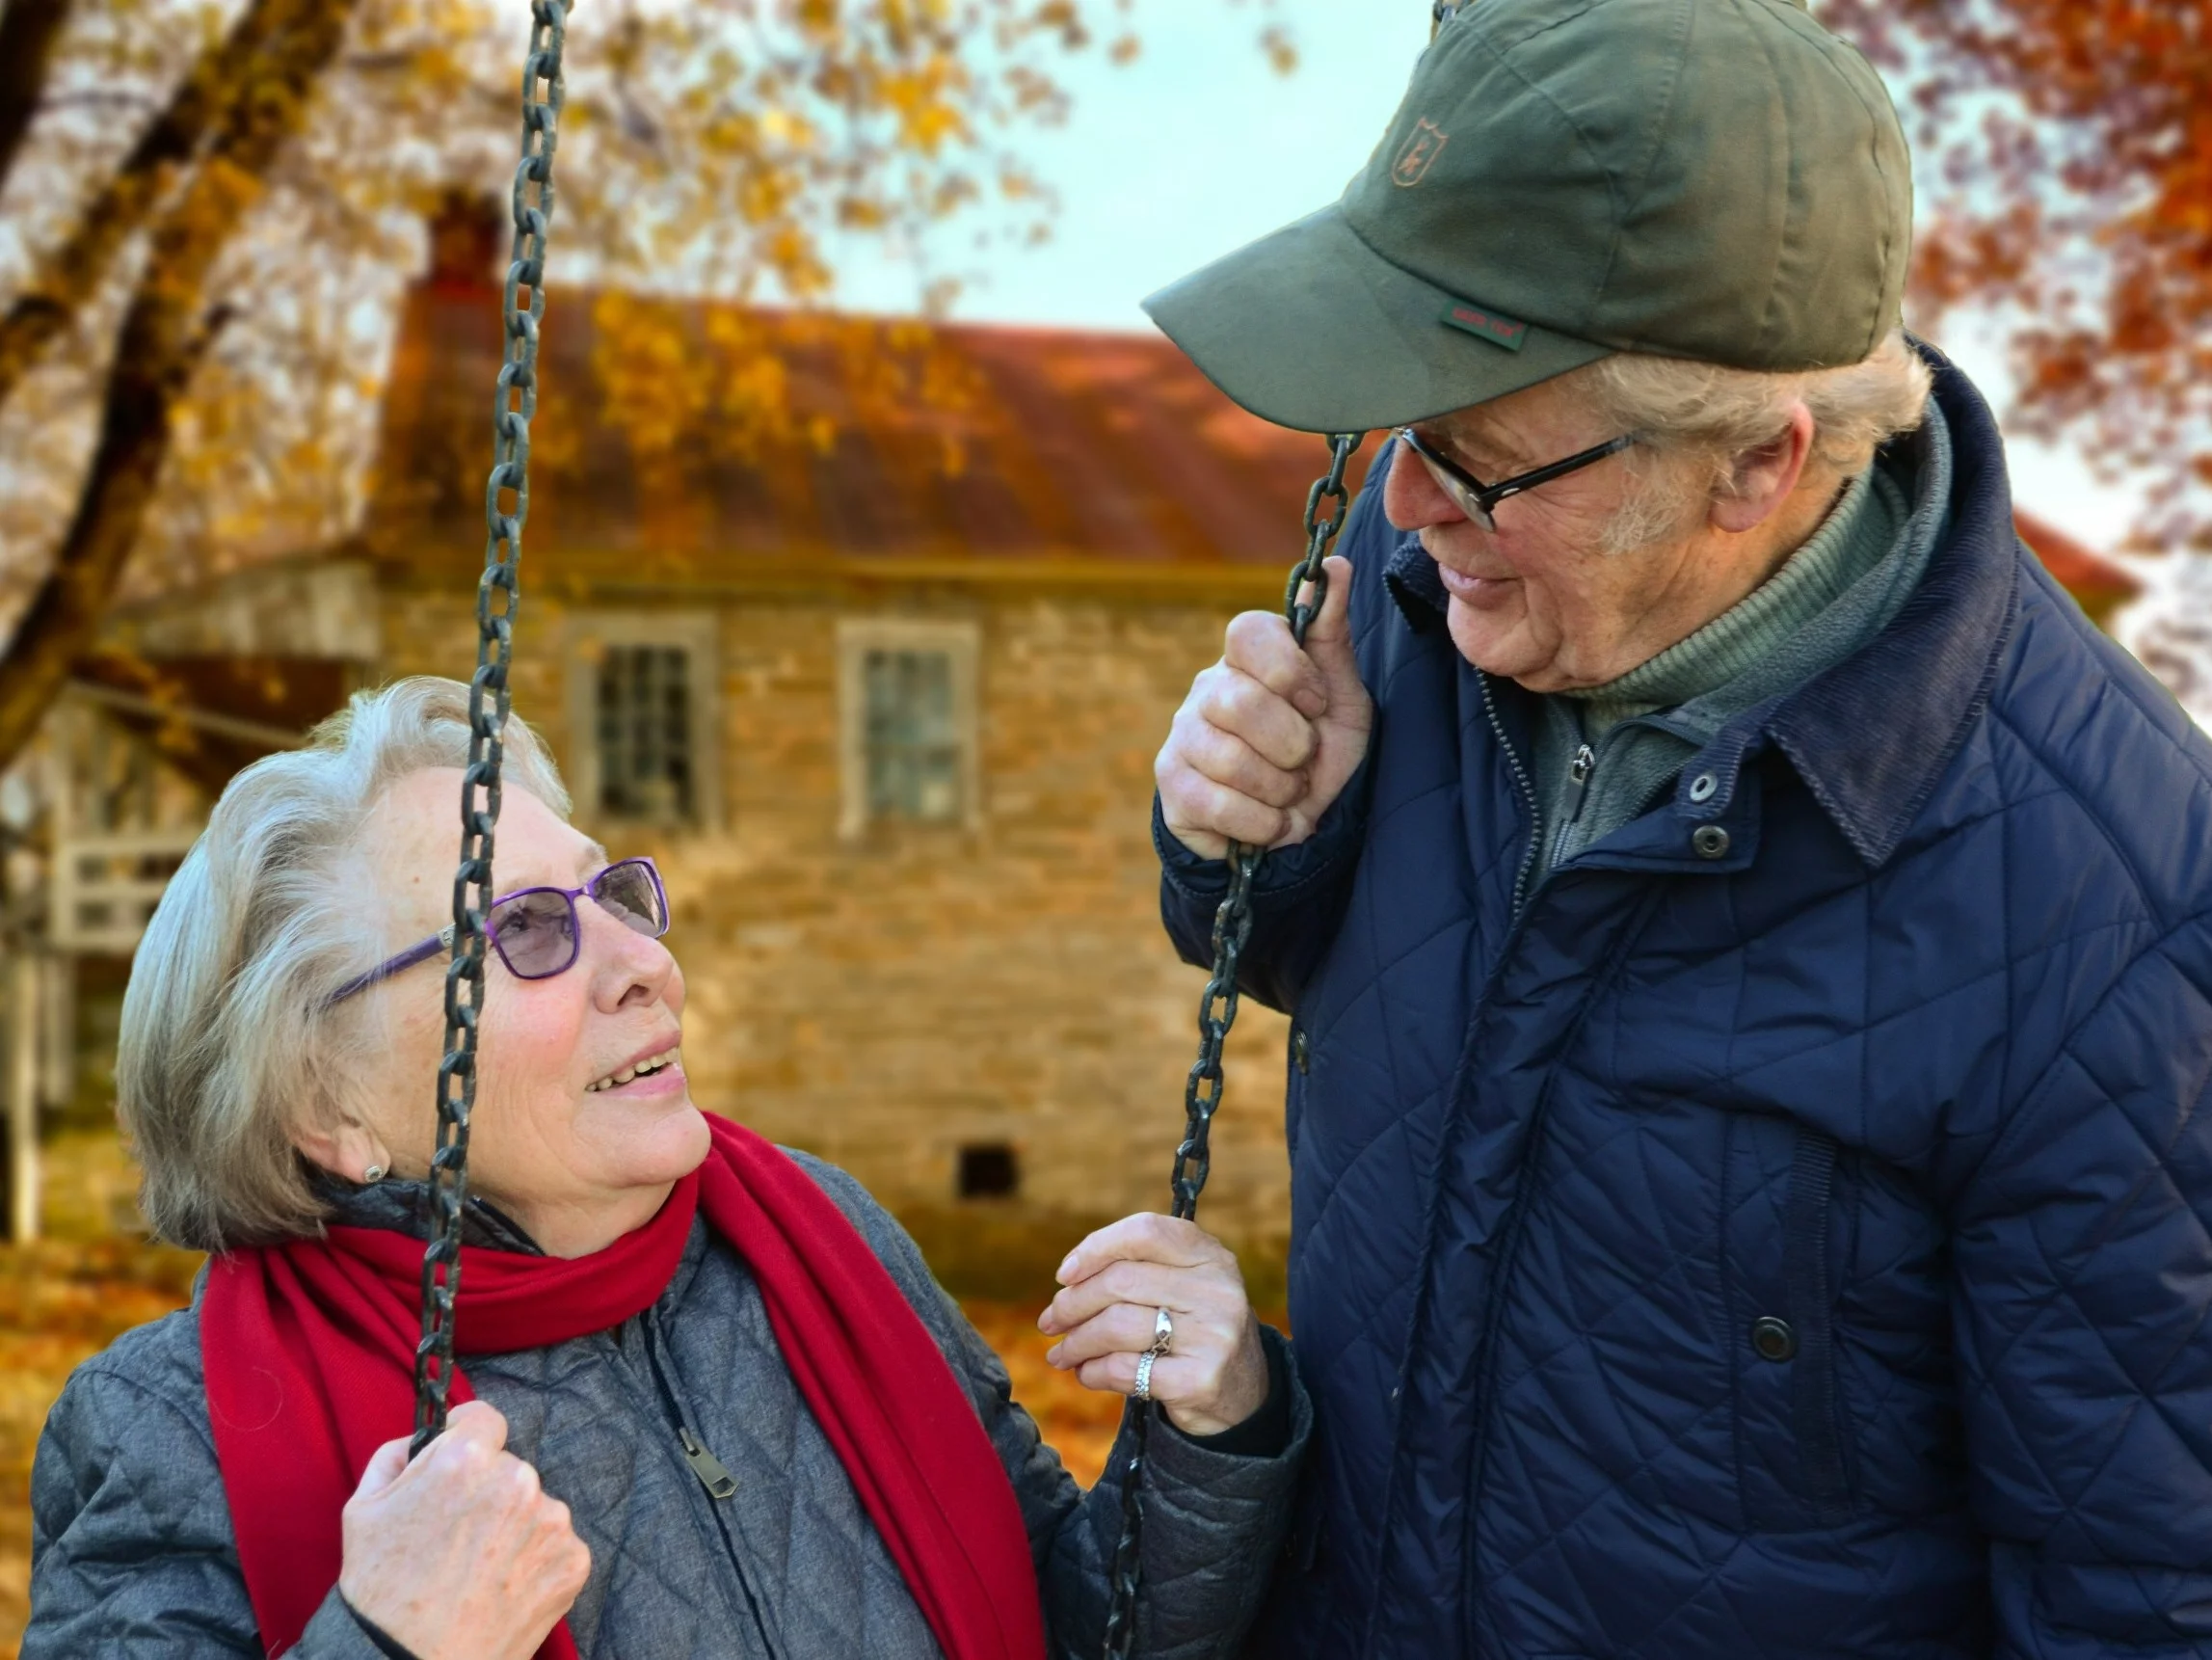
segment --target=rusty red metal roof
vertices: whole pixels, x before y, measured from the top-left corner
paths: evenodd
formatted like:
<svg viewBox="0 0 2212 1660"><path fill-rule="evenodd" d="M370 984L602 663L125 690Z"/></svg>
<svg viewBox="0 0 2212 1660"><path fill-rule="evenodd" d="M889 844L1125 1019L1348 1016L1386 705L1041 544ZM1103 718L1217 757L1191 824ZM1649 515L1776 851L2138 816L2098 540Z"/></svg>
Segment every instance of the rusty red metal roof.
<svg viewBox="0 0 2212 1660"><path fill-rule="evenodd" d="M1309 486L1328 462L1323 441L1266 424L1228 402L1165 338L1138 335L778 314L698 302L555 290L548 295L527 549L535 567L585 578L741 575L747 565L856 560L893 575L898 565L1063 562L1147 568L1286 570L1302 549L1299 522ZM429 560L465 569L482 549L481 499L499 341L496 290L448 280L419 284L408 295L386 400L383 447L364 539L381 558L426 575Z"/></svg>
<svg viewBox="0 0 2212 1660"><path fill-rule="evenodd" d="M2089 614L2102 623L2115 608L2140 596L2142 584L2131 575L2035 515L2023 510L2016 514L2017 528L2022 539L2057 579L2069 590Z"/></svg>
<svg viewBox="0 0 2212 1660"><path fill-rule="evenodd" d="M1304 496L1327 460L1322 441L1263 422L1231 403L1165 338L1149 335L770 312L720 303L556 288L546 318L527 549L540 584L741 580L774 572L841 569L880 577L1052 570L1260 580L1296 559ZM491 395L499 361L498 289L445 263L407 298L386 401L378 483L362 540L387 569L419 578L471 582L480 564ZM2092 614L2101 618L2139 590L2127 573L2026 513L2020 533ZM1380 446L1371 439L1353 480Z"/></svg>

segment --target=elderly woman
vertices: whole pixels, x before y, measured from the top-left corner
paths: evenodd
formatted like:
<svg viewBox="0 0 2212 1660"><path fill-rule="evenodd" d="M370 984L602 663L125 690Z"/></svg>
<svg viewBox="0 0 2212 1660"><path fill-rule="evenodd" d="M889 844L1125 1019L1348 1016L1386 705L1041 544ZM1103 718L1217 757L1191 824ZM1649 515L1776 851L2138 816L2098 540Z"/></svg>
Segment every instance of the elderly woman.
<svg viewBox="0 0 2212 1660"><path fill-rule="evenodd" d="M267 760L236 778L153 919L126 998L118 1075L121 1112L146 1165L145 1211L161 1237L215 1253L190 1308L132 1333L77 1371L51 1415L36 1460L33 1608L24 1655L413 1655L432 1660L578 1655L1009 1660L1098 1651L1122 1500L1111 1479L1082 1493L1010 1398L1006 1375L893 1222L847 1176L697 1110L680 1061L685 996L662 880L650 860L610 858L566 821L567 795L540 742L512 723L480 1062L450 1426L417 1459L406 1456L443 990L436 967L466 730L466 687L419 679L359 697L303 751ZM1152 1438L1140 1648L1184 1657L1229 1654L1239 1644L1280 1533L1310 1414L1277 1339L1254 1322L1230 1252L1189 1223L1135 1216L1078 1245L1041 1325L1087 1386L1129 1393L1156 1331L1173 1328L1168 1352L1144 1367L1169 1423Z"/></svg>

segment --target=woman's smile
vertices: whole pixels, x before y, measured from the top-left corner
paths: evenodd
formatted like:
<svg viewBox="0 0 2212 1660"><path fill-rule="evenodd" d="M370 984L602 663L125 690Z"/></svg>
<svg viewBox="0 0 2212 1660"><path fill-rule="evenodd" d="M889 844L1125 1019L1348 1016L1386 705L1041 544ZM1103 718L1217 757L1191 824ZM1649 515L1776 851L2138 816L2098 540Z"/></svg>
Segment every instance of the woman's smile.
<svg viewBox="0 0 2212 1660"><path fill-rule="evenodd" d="M687 1087L686 1075L681 1065L680 1045L672 1043L628 1061L586 1086L586 1093L618 1094L626 1099L639 1098L683 1092Z"/></svg>

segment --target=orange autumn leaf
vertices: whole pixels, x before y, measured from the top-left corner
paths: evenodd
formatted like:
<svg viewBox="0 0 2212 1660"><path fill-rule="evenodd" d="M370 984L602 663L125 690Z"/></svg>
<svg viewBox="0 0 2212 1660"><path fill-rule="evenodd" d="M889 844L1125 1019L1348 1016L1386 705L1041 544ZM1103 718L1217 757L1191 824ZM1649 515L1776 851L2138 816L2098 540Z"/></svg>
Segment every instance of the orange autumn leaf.
<svg viewBox="0 0 2212 1660"><path fill-rule="evenodd" d="M2212 0L1824 0L1822 20L1863 44L1888 73L1917 128L1923 182L1933 190L1915 270L1915 322L1930 331L1962 306L2003 318L2019 387L2014 425L2033 436L2072 439L2108 466L2145 471L2153 483L2149 510L2137 530L2140 547L2212 550L2212 495L2202 462L2212 453Z"/></svg>

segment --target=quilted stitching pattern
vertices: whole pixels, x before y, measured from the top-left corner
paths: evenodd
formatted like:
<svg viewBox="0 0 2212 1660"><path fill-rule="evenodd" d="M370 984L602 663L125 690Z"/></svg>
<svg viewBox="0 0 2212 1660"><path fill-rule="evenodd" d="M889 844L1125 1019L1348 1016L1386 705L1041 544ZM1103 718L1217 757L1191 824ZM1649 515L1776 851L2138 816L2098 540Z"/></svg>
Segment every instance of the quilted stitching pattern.
<svg viewBox="0 0 2212 1660"><path fill-rule="evenodd" d="M1939 395L1958 446L1951 539L1898 629L1821 683L1775 718L1803 771L1748 726L1715 744L1741 860L1716 869L1686 856L1690 805L1673 801L1574 862L1510 916L1527 824L1474 675L1441 635L1408 627L1380 579L1399 542L1368 498L1347 528L1359 657L1381 717L1361 784L1262 892L1251 989L1295 1013L1310 1041L1310 1075L1294 1075L1293 1320L1323 1432L1297 1544L1254 1650L1283 1656L1962 1659L2212 1654L2212 749L2015 547L1993 422L1971 387L1941 363ZM1761 1360L1748 1339L1761 1315L1827 1325L1846 1502L1825 1508L1802 1444L1798 1363ZM1837 1151L1824 1228L1832 1305L1804 1308L1785 1272L1794 1158L1824 1141ZM1199 955L1216 890L1210 872L1168 843L1162 913L1185 953ZM1524 694L1497 688L1509 734L1528 721ZM1900 673L1906 637L1937 643ZM1868 744L1893 719L1904 752ZM1838 760L1823 776L1822 720Z"/></svg>
<svg viewBox="0 0 2212 1660"><path fill-rule="evenodd" d="M784 1363L751 1275L701 1223L657 1307L609 1333L469 1365L474 1388L509 1417L511 1444L571 1506L594 1559L590 1582L571 1615L580 1651L592 1660L742 1656L749 1660L917 1660L940 1652L916 1604ZM96 1654L258 1655L260 1650L239 1570L206 1414L195 1315L188 1310L132 1333L77 1371L49 1420L35 1467L33 1619L23 1650L27 1660ZM1233 1652L1252 1619L1288 1524L1289 1499L1313 1419L1301 1388L1293 1408L1293 1444L1277 1459L1213 1454L1164 1428L1153 1436L1140 1651L1171 1660L1214 1660ZM1004 1368L933 1281L910 1239L844 1174L803 1160L880 1255L964 1380L1020 1498L1036 1560L1053 1654L1094 1654L1104 1621L1104 1567L1119 1530L1120 1494L1110 1479L1085 1496L1012 1401ZM737 1477L735 1496L713 1503L685 1465L652 1367L654 1358L667 1373L689 1424ZM377 1653L334 1593L294 1654L302 1660L370 1660Z"/></svg>

